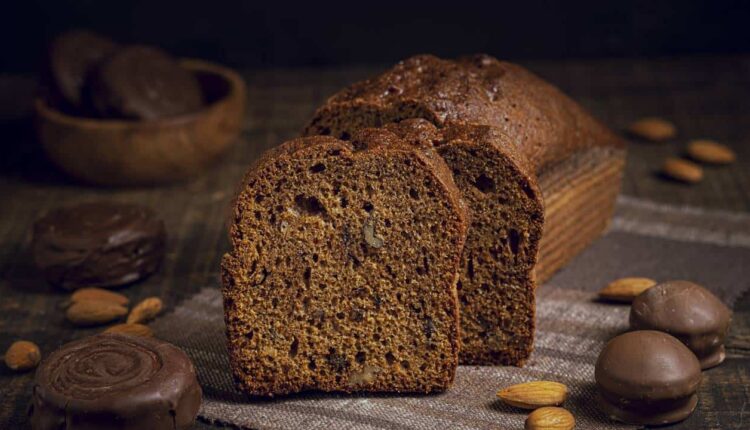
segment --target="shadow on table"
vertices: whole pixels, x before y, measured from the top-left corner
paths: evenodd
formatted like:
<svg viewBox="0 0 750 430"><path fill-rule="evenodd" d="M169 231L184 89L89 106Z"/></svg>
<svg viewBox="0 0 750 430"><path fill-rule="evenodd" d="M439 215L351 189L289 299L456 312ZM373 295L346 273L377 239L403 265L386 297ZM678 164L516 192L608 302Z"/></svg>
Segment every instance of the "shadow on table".
<svg viewBox="0 0 750 430"><path fill-rule="evenodd" d="M4 156L0 162L0 177L44 185L73 183L62 172L47 159L41 146L38 141L34 131L34 120L30 115L25 117L0 120L0 136L2 136L2 152Z"/></svg>

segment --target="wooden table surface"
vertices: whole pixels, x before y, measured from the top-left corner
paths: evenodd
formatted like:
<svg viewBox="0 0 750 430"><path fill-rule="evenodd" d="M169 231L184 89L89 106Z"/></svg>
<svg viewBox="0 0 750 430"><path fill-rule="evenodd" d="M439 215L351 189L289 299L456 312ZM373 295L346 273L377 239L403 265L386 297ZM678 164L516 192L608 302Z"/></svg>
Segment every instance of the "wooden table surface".
<svg viewBox="0 0 750 430"><path fill-rule="evenodd" d="M382 70L378 67L355 67L336 69L305 69L249 71L244 74L249 88L249 106L244 134L228 155L210 171L189 183L158 188L124 189L93 188L70 181L45 161L34 138L30 112L34 86L33 76L0 75L0 126L2 151L0 162L0 279L0 350L16 339L27 339L38 343L45 355L66 341L99 331L95 329L75 329L67 323L58 305L66 295L45 285L31 265L27 251L31 224L43 212L62 204L99 199L139 202L154 207L166 221L169 235L168 253L161 271L146 281L122 290L135 301L148 296L159 295L170 309L205 285L218 285L219 258L228 246L223 224L223 212L243 171L261 152L297 134L317 104L344 85ZM750 212L750 56L734 56L645 60L604 60L526 63L529 68L562 88L617 131L638 117L656 115L672 120L679 127L680 135L675 141L663 144L634 143L630 148L623 188L625 194L673 204L685 204L714 209ZM728 360L721 366L704 373L698 410L687 420L670 428L689 429L750 429L750 295L746 295L738 302L728 345ZM734 148L741 162L728 167L709 169L703 182L691 187L663 180L655 173L665 156L680 155L688 138L713 138ZM33 373L17 374L0 365L0 428L24 428ZM198 429L215 428L207 423L196 423Z"/></svg>

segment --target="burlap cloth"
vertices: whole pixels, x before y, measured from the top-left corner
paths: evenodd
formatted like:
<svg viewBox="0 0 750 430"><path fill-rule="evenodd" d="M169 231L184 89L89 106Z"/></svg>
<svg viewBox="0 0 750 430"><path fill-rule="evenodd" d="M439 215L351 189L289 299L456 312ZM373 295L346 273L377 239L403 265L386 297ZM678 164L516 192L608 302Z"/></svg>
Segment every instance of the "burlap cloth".
<svg viewBox="0 0 750 430"><path fill-rule="evenodd" d="M229 370L220 293L216 287L206 288L153 324L157 335L184 348L196 364L204 393L200 417L204 420L243 428L262 429L521 429L527 413L504 405L495 398L497 389L511 384L540 379L559 381L569 386L570 396L565 405L576 417L578 429L631 428L609 421L598 412L592 399L595 391L593 374L596 357L607 340L627 329L628 306L597 302L593 292L615 278L626 276L647 276L658 280L689 279L708 287L730 306L748 286L750 273L750 215L668 206L621 197L609 232L537 291L538 326L534 353L525 368L460 366L453 387L445 393L434 395L346 395L311 393L283 397L271 400L247 397L235 389Z"/></svg>

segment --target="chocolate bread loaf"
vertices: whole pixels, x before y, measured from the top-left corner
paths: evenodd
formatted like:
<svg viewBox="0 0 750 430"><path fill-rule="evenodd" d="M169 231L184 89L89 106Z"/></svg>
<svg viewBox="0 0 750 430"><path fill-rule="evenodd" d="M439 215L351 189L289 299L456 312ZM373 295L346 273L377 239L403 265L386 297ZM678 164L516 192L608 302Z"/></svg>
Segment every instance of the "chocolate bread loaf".
<svg viewBox="0 0 750 430"><path fill-rule="evenodd" d="M532 221L530 210L517 224L494 213L499 207L512 214L522 207L521 199L540 204L540 194L553 210L545 210L545 230L557 233L542 236L540 254L546 259L539 263L546 278L581 250L603 230L610 216L619 185L624 156L621 140L560 91L519 66L482 55L452 61L425 55L407 59L382 75L352 85L332 97L317 110L303 134L310 135L330 135L345 139L361 127L378 127L419 117L451 136L456 132L486 151L480 156L454 156L440 150L453 172L457 183L470 207L472 222L463 257L459 292L462 308L462 363L522 365L531 351L533 340L534 279L530 271L536 263L541 215ZM493 202L477 198L475 193L492 187L513 190L512 186L501 182L510 178L502 163L489 160L509 158L512 151L520 173L529 178L529 193L507 192L483 194ZM524 253L513 260L499 251L506 247ZM458 123L482 126L470 132L460 127Z"/></svg>
<svg viewBox="0 0 750 430"><path fill-rule="evenodd" d="M411 145L383 128L357 131L349 142L322 136L292 140L266 153L250 170L237 197L230 231L232 248L222 262L223 291L230 360L236 380L251 395L274 395L308 390L345 391L427 392L446 389L452 382L458 362L459 322L456 286L460 258L467 229L466 211L446 164L426 145Z"/></svg>

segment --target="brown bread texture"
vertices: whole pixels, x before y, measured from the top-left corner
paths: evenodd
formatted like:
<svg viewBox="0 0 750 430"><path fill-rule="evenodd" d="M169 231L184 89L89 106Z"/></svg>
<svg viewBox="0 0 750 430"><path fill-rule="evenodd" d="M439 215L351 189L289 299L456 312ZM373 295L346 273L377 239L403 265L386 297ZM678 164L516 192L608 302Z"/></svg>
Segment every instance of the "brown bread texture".
<svg viewBox="0 0 750 430"><path fill-rule="evenodd" d="M412 145L385 129L368 129L355 133L349 142L323 136L294 139L266 153L248 172L236 200L230 233L232 248L222 261L223 293L230 359L235 378L246 391L255 395L277 395L309 390L335 391L428 392L445 390L451 385L457 365L460 340L456 283L468 222L467 211L445 163L428 144Z"/></svg>
<svg viewBox="0 0 750 430"><path fill-rule="evenodd" d="M435 127L441 137L433 142L449 166L470 210L472 220L462 261L459 289L462 317L462 337L461 362L468 364L500 364L523 365L533 348L535 267L538 253L547 259L540 268L545 279L594 239L606 226L612 210L622 170L623 141L555 87L519 66L482 55L446 61L430 55L419 55L403 61L381 75L352 85L336 94L317 110L304 131L304 135L329 135L346 139L362 127L410 128L415 126L410 119L421 119ZM542 229L567 232L579 227L583 230L580 235L558 234L561 239L542 234ZM587 225L570 225L570 215L588 215ZM528 185L525 190L517 190L518 177L526 178ZM550 202L555 209L548 213L543 207L543 202ZM464 150L471 145L482 148L473 154ZM464 145L444 145L455 137ZM576 206L567 205L564 201L576 201Z"/></svg>

